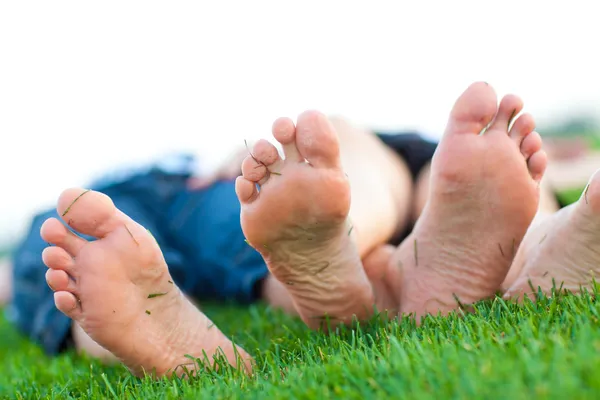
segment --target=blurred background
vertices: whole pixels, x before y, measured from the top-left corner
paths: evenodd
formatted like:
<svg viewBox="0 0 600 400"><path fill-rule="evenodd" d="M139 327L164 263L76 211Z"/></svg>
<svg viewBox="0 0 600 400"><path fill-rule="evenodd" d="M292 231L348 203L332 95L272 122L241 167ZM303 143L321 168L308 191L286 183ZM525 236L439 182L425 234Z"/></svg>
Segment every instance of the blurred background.
<svg viewBox="0 0 600 400"><path fill-rule="evenodd" d="M592 2L508 1L497 2L305 1L251 1L186 2L122 1L1 2L0 9L0 174L2 185L0 206L0 248L12 245L23 233L33 212L51 206L64 187L84 185L94 176L119 165L143 162L169 152L183 150L199 154L199 173L207 173L246 141L270 136L271 121L280 116L294 117L308 107L344 116L361 125L378 129L419 129L434 139L440 136L453 100L474 80L485 80L494 86L500 96L512 92L523 96L527 110L538 118L540 132L547 136L554 169L564 172L558 183L567 187L575 180L586 180L595 166L600 166L595 157L600 109L600 61L597 56L598 22Z"/></svg>

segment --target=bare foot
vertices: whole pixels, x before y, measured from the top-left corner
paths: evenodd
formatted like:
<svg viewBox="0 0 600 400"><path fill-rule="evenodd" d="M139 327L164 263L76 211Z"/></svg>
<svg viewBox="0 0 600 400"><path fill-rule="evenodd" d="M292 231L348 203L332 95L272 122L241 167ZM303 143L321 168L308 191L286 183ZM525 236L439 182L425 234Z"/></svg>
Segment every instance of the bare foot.
<svg viewBox="0 0 600 400"><path fill-rule="evenodd" d="M513 268L520 272L505 294L506 298L520 297L537 292L539 288L549 296L554 283L557 287L577 294L582 288L590 288L594 280L600 281L600 173L596 171L584 193L578 202L560 210L532 227L527 233L517 255Z"/></svg>
<svg viewBox="0 0 600 400"><path fill-rule="evenodd" d="M546 167L546 154L541 150L541 138L534 130L534 119L528 114L520 116L509 131L511 121L523 108L522 100L515 96L506 96L498 107L494 90L485 83L477 83L470 86L455 103L445 133L432 161L429 200L411 235L400 246L390 265L388 273L398 293L401 314L415 314L418 318L429 313L447 312L494 295L505 277L516 251L537 209L539 194L538 184ZM479 133L491 123L484 135Z"/></svg>
<svg viewBox="0 0 600 400"><path fill-rule="evenodd" d="M41 228L42 239L57 246L45 248L42 261L49 267L46 277L48 284L55 291L55 306L74 321L95 341L118 357L136 375L147 373L160 376L176 372L180 374L184 371L179 365L184 365L194 371L193 362L184 356L188 354L203 360L205 351L211 363L213 355L222 352L233 366L237 363L236 349L249 367L248 355L239 348L235 349L232 344L209 319L188 301L173 282L159 247L149 232L120 211L116 209L110 198L100 193L78 189L69 189L62 194L58 202L57 212L76 231L99 239L89 242L73 234L57 219L48 219Z"/></svg>
<svg viewBox="0 0 600 400"><path fill-rule="evenodd" d="M324 115L311 111L299 115L296 128L290 119L278 119L273 126L273 136L284 146L285 160L280 159L276 148L265 140L259 141L242 165L243 176L236 180L236 191L242 206L241 224L249 244L261 253L273 275L288 288L298 312L306 324L312 328L326 327L324 319L333 324L351 321L353 316L362 319L369 317L373 311L373 292L362 266L352 233L353 228L348 219L350 203L350 186L340 162L338 136Z"/></svg>

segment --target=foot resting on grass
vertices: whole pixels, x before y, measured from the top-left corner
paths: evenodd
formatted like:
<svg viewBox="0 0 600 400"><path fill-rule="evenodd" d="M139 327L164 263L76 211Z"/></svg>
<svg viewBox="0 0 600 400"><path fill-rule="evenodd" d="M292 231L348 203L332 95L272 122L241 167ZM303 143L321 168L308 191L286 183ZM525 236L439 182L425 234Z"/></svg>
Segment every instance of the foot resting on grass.
<svg viewBox="0 0 600 400"><path fill-rule="evenodd" d="M401 245L392 259L387 274L397 294L401 314L415 314L418 322L424 314L445 313L494 295L504 279L519 245L537 209L539 194L538 184L546 167L546 155L541 149L541 138L534 130L533 118L526 114L519 116L511 127L512 120L522 110L523 104L519 98L511 95L504 97L499 106L493 89L485 83L475 83L462 94L453 107L446 130L433 159L431 168L430 197L420 218L411 234Z"/></svg>
<svg viewBox="0 0 600 400"><path fill-rule="evenodd" d="M110 198L101 193L79 189L68 189L60 196L57 209L63 220L77 232L95 237L96 241L89 242L73 234L57 219L48 219L41 228L42 239L56 246L45 248L42 259L49 269L46 276L48 285L53 289L56 307L81 327L92 339L115 355L136 375L151 374L162 376L175 372L181 375L186 369L195 370L194 362L187 355L212 362L215 355L224 355L230 364L235 365L241 359L247 369L251 368L249 356L240 348L236 348L206 316L190 303L173 282L158 244L149 232L115 207Z"/></svg>
<svg viewBox="0 0 600 400"><path fill-rule="evenodd" d="M243 175L236 180L236 191L242 207L241 218L242 229L250 245L260 252L273 276L286 286L301 317L308 326L315 329L352 321L353 316L360 320L370 317L374 309L373 290L365 273L355 244L352 224L348 219L350 204L350 186L341 164L338 137L333 127L323 114L311 111L299 115L296 127L290 119L278 119L273 126L273 136L283 147L285 159L280 158L276 148L266 140L259 141L242 165Z"/></svg>
<svg viewBox="0 0 600 400"><path fill-rule="evenodd" d="M522 298L527 295L533 299L540 288L545 294L550 295L553 287L575 293L580 292L582 288L590 289L594 281L600 281L600 172L596 172L578 202L560 210L546 218L540 216L540 221L532 226L525 237L515 260L514 268L519 274L512 282L506 282L504 286L510 286L505 294L505 298Z"/></svg>

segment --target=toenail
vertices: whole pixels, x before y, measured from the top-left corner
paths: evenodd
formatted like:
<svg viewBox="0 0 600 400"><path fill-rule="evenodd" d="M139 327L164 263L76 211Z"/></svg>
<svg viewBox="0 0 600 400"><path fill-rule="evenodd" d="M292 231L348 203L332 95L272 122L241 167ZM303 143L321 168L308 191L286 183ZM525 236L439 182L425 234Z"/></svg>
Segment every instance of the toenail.
<svg viewBox="0 0 600 400"><path fill-rule="evenodd" d="M47 284L52 291L54 292L55 290L49 282L47 282Z"/></svg>

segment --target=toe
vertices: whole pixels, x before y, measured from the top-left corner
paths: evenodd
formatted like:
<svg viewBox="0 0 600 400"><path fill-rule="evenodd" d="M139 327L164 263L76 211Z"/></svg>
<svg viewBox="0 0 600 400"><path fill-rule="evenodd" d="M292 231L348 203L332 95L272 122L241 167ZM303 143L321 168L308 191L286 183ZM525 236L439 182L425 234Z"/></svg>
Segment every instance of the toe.
<svg viewBox="0 0 600 400"><path fill-rule="evenodd" d="M497 100L496 95L493 89L489 84L482 82L478 82L471 85L458 99L454 105L450 115L445 135L464 134L479 134L483 129L489 125L497 111Z"/></svg>
<svg viewBox="0 0 600 400"><path fill-rule="evenodd" d="M258 195L258 191L256 187L256 183L248 180L243 177L237 177L235 184L235 188L236 194L241 204L249 203L255 200Z"/></svg>
<svg viewBox="0 0 600 400"><path fill-rule="evenodd" d="M72 293L65 291L58 291L54 293L54 299L57 309L67 316L75 320L78 320L81 313L81 310L78 299Z"/></svg>
<svg viewBox="0 0 600 400"><path fill-rule="evenodd" d="M338 168L341 166L339 145L339 140L334 128L325 115L316 111L306 111L298 117L296 129L296 145L302 157L315 167L332 168Z"/></svg>
<svg viewBox="0 0 600 400"><path fill-rule="evenodd" d="M75 264L73 258L67 251L60 247L48 247L43 250L42 255L42 259L44 263L48 268L65 271L71 274L74 272L74 268Z"/></svg>
<svg viewBox="0 0 600 400"><path fill-rule="evenodd" d="M257 183L262 182L267 178L267 167L250 154L243 160L242 165L242 177L246 180Z"/></svg>
<svg viewBox="0 0 600 400"><path fill-rule="evenodd" d="M64 190L59 199L57 210L62 219L65 221L78 232L98 238L102 238L115 229L117 223L122 223L120 216L111 199L102 193L78 188Z"/></svg>
<svg viewBox="0 0 600 400"><path fill-rule="evenodd" d="M280 161L279 154L275 146L266 140L261 139L254 146L252 154L255 159L260 163L266 166L271 170L274 165Z"/></svg>
<svg viewBox="0 0 600 400"><path fill-rule="evenodd" d="M58 246L63 249L72 256L76 256L82 248L87 242L85 239L77 236L73 233L63 224L55 218L50 218L44 222L40 230L40 233L43 240L54 245Z"/></svg>
<svg viewBox="0 0 600 400"><path fill-rule="evenodd" d="M535 153L542 149L542 139L538 132L532 132L524 137L520 145L520 150L523 157L527 160ZM519 122L517 121L515 125Z"/></svg>
<svg viewBox="0 0 600 400"><path fill-rule="evenodd" d="M304 160L297 148L295 139L296 129L292 120L288 118L279 118L273 123L272 132L274 137L282 146L286 162L287 161L299 162Z"/></svg>
<svg viewBox="0 0 600 400"><path fill-rule="evenodd" d="M531 176L535 181L540 182L543 176L546 169L547 163L547 156L544 150L539 150L530 157L527 162L529 172Z"/></svg>
<svg viewBox="0 0 600 400"><path fill-rule="evenodd" d="M48 269L46 272L46 281L49 287L54 291L65 291L76 294L76 287L75 282L66 272L62 270Z"/></svg>
<svg viewBox="0 0 600 400"><path fill-rule="evenodd" d="M519 145L527 138L528 138L535 128L535 120L531 114L526 113L518 117L510 130L509 134L512 139ZM538 147L534 152L540 149ZM540 139L540 147L541 145L541 137Z"/></svg>
<svg viewBox="0 0 600 400"><path fill-rule="evenodd" d="M514 119L523 109L523 101L517 95L506 95L501 101L495 118L489 130L490 133L495 132L507 134Z"/></svg>

